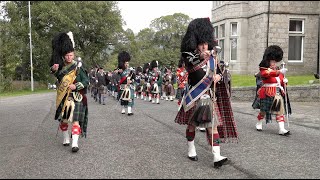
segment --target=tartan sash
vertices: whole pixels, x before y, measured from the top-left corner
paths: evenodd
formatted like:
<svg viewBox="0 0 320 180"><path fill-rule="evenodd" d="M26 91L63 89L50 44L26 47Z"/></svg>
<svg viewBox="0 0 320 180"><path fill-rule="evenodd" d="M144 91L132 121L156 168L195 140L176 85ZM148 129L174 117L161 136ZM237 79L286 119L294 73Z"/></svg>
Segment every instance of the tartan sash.
<svg viewBox="0 0 320 180"><path fill-rule="evenodd" d="M185 89L185 92L183 97L182 99L182 103L181 103L183 107L185 112L189 110L189 109L193 107L195 101L199 99L210 87L213 81L213 76L215 65L215 60L212 55L210 58L206 63L207 67L205 76L194 86L189 90L187 86Z"/></svg>

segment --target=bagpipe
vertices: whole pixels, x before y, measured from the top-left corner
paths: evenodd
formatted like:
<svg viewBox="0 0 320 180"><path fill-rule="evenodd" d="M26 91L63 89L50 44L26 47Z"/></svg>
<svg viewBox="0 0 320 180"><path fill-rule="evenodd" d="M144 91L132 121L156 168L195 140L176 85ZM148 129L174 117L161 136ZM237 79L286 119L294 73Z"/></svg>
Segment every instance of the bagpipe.
<svg viewBox="0 0 320 180"><path fill-rule="evenodd" d="M122 94L120 96L120 100L126 101L130 101L131 99L131 93L129 80L130 81L135 79L135 73L133 69L131 69L129 74L127 74L129 75L122 78L124 79L121 79L119 85L120 83L120 90L123 90ZM122 84L126 79L127 83L126 84Z"/></svg>

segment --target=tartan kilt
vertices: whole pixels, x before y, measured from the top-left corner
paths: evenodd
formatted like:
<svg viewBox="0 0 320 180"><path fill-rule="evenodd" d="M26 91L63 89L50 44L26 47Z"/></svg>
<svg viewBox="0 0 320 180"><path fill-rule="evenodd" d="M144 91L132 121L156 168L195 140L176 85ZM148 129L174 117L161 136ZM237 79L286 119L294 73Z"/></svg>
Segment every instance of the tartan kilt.
<svg viewBox="0 0 320 180"><path fill-rule="evenodd" d="M276 114L271 112L270 110L273 103L275 97L266 96L266 98L260 99L260 112L265 112L266 114L265 118L266 122L267 123L273 122L272 121L272 115L276 115ZM285 109L285 113L291 114L292 112L290 103L289 98L287 93L288 102L286 100L282 95L282 98L284 102L284 107L288 106L288 112L287 111L286 107ZM288 103L288 105L286 104Z"/></svg>
<svg viewBox="0 0 320 180"><path fill-rule="evenodd" d="M226 86L222 82L221 84L217 84L217 99L215 105L214 104L215 109L216 110L212 112L216 112L217 116L216 116L218 120L214 120L218 121L217 126L218 132L221 139L221 142L228 142L230 139L232 143L234 139L237 143L238 140L238 134L236 124L234 120L233 112L231 106L230 99L227 92ZM180 109L176 116L175 121L177 123L181 125L194 125L193 121L189 119L193 114L195 110L197 102L201 99L197 99L194 104L193 107L186 112L184 112L183 105Z"/></svg>
<svg viewBox="0 0 320 180"><path fill-rule="evenodd" d="M87 107L83 105L83 103L82 102L78 102L74 101L75 105L75 108L73 114L73 122L75 121L79 121L79 122L84 120L85 118L86 113L86 109Z"/></svg>
<svg viewBox="0 0 320 180"><path fill-rule="evenodd" d="M220 114L218 114L219 121L218 130L220 138L224 138L220 140L223 142L227 142L229 140L238 142L238 134L236 124L234 118L232 109L230 99L228 95L227 89L224 83L219 83L221 84L216 83L217 91L217 103L219 110Z"/></svg>
<svg viewBox="0 0 320 180"><path fill-rule="evenodd" d="M75 108L73 114L73 122L78 121L80 121L79 122L81 129L81 136L82 136L86 137L87 131L88 115L88 109L86 105L84 105L82 101L80 102L76 102L75 100Z"/></svg>
<svg viewBox="0 0 320 180"><path fill-rule="evenodd" d="M196 107L194 104L192 108L190 108L186 113L184 110L183 105L180 109L176 116L175 121L177 123L181 125L191 125L191 123L189 121L193 114ZM199 100L198 100L194 103L196 104Z"/></svg>
<svg viewBox="0 0 320 180"><path fill-rule="evenodd" d="M186 112L184 111L183 106L182 106L177 115L175 119L175 122L181 125L190 125L202 127L207 128L212 127L212 122L208 122L198 123L198 122L202 120L200 118L197 123L195 119L191 119L191 118L195 112L197 106L195 105L201 100L199 99L194 103L193 107ZM218 110L219 109L215 107L215 111L213 111L213 115L215 112L218 112L217 115L218 118L220 115ZM215 119L214 116L213 116L214 124L219 123L218 120Z"/></svg>
<svg viewBox="0 0 320 180"><path fill-rule="evenodd" d="M177 91L176 98L180 100L181 100L184 93L184 89L182 88L178 88Z"/></svg>
<svg viewBox="0 0 320 180"><path fill-rule="evenodd" d="M120 99L121 96L123 92L124 91L120 89L119 93L118 94L117 100L120 100L120 105L123 106L128 106L133 107L134 105L134 91L131 87L130 89L130 97L131 101L125 101Z"/></svg>
<svg viewBox="0 0 320 180"><path fill-rule="evenodd" d="M260 98L257 96L256 96L252 104L252 108L255 109L260 109Z"/></svg>
<svg viewBox="0 0 320 180"><path fill-rule="evenodd" d="M260 99L260 111L265 112L270 112L270 110L274 100L274 97L271 97L267 96L266 98Z"/></svg>

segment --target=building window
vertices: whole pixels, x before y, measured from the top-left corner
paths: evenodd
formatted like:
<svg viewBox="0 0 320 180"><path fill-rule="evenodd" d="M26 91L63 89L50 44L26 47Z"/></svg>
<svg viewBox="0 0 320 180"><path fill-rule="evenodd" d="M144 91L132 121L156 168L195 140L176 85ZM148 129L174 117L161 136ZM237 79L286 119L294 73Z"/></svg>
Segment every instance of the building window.
<svg viewBox="0 0 320 180"><path fill-rule="evenodd" d="M219 58L220 60L224 60L224 40L223 39L219 41L219 45L221 48L221 52L219 54Z"/></svg>
<svg viewBox="0 0 320 180"><path fill-rule="evenodd" d="M237 38L231 38L230 41L230 51L231 49L230 53L231 51L231 57L230 55L231 59L229 60L237 60Z"/></svg>
<svg viewBox="0 0 320 180"><path fill-rule="evenodd" d="M237 23L232 23L231 24L230 23L231 29L230 33L231 31L231 36L237 36L238 33L237 32L238 27L237 29Z"/></svg>
<svg viewBox="0 0 320 180"><path fill-rule="evenodd" d="M225 37L225 26L226 25L222 24L220 26L221 37Z"/></svg>
<svg viewBox="0 0 320 180"><path fill-rule="evenodd" d="M230 26L230 34L231 32L230 37L230 60L233 61L237 60L237 54L238 38L238 28L237 23L231 23Z"/></svg>
<svg viewBox="0 0 320 180"><path fill-rule="evenodd" d="M219 38L218 35L218 26L215 26L213 30L214 30L214 38Z"/></svg>
<svg viewBox="0 0 320 180"><path fill-rule="evenodd" d="M289 24L289 44L288 61L295 62L303 62L303 51L304 33L304 20L298 19L290 19Z"/></svg>

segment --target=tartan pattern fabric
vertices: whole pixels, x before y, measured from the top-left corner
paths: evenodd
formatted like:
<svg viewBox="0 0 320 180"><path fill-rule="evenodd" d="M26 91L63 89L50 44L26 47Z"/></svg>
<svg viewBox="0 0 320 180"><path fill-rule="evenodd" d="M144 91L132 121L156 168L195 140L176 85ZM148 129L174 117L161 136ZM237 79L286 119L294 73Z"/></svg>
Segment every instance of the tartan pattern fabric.
<svg viewBox="0 0 320 180"><path fill-rule="evenodd" d="M192 115L196 107L195 105L186 112L184 110L183 105L180 109L176 116L175 121L177 123L181 125L187 125L185 124L189 125L190 123L189 124L189 119ZM194 103L196 103L200 100L198 100Z"/></svg>
<svg viewBox="0 0 320 180"><path fill-rule="evenodd" d="M224 83L218 83L216 84L217 90L217 100L216 102L218 106L220 114L218 113L217 113L220 124L218 126L218 131L222 142L226 142L229 140L236 140L237 143L238 141L238 134L236 124L234 120L233 112L231 106L230 99L228 95L226 87Z"/></svg>
<svg viewBox="0 0 320 180"><path fill-rule="evenodd" d="M192 68L191 69L187 69L188 74L189 74L196 71L201 68L207 64L207 61L211 58L206 58L208 59L204 59L203 61Z"/></svg>
<svg viewBox="0 0 320 180"><path fill-rule="evenodd" d="M263 99L260 99L260 112L265 112L266 114L265 118L266 122L267 123L271 123L272 121L272 115L275 115L271 113L270 110L274 100L274 97L265 96L267 97ZM291 114L291 110L290 101L288 100L289 104L288 102L288 113ZM284 99L284 105L286 108L286 103L285 98L283 98L283 96L281 97ZM285 111L286 113L286 109L285 107Z"/></svg>
<svg viewBox="0 0 320 180"><path fill-rule="evenodd" d="M260 111L265 112L270 112L270 109L272 105L274 98L275 97L271 97L267 96L266 98L260 99Z"/></svg>
<svg viewBox="0 0 320 180"><path fill-rule="evenodd" d="M231 106L230 100L228 96L226 87L222 82L221 84L217 84L217 101L215 104L215 111L213 112L217 112L218 124L217 129L218 127L218 132L221 139L221 142L229 142L229 139L232 143L234 139L237 143L238 141L238 134L236 124L234 120L233 112ZM193 121L189 119L192 115L196 107L196 105L195 104L200 100L197 100L194 104L192 108L186 112L184 112L183 105L177 114L175 120L175 122L181 125L188 125L193 124Z"/></svg>
<svg viewBox="0 0 320 180"><path fill-rule="evenodd" d="M271 97L267 96L266 98L260 99L260 112L264 112L266 113L265 117L266 123L271 123L272 121L272 114L270 113L270 109L272 105L274 98L275 97Z"/></svg>
<svg viewBox="0 0 320 180"><path fill-rule="evenodd" d="M123 90L119 90L121 91L118 93L118 95L117 99L121 101L120 102L120 104L123 106L128 106L133 107L134 105L134 89L130 88L130 97L131 101L127 101L121 100L120 99L120 97L123 92Z"/></svg>
<svg viewBox="0 0 320 180"><path fill-rule="evenodd" d="M85 117L85 112L86 112L85 108L86 108L83 104L82 102L76 102L75 100L74 104L75 102L75 107L73 115L73 122L76 121L83 121Z"/></svg>
<svg viewBox="0 0 320 180"><path fill-rule="evenodd" d="M81 102L76 102L75 100L75 107L73 115L73 122L78 120L81 128L81 135L85 137L86 137L87 130L88 116L88 110L87 106L86 106Z"/></svg>

